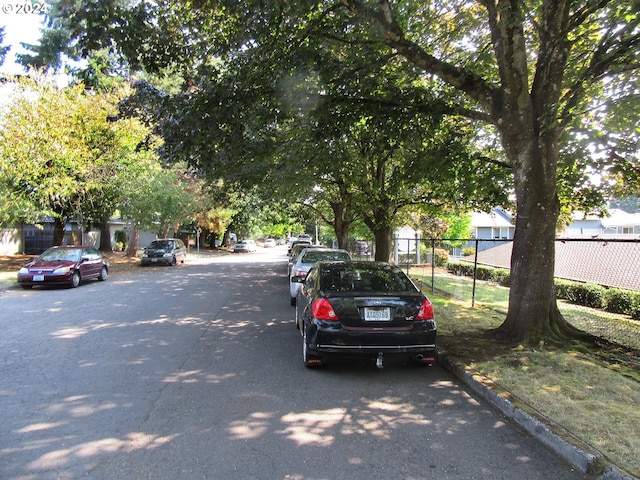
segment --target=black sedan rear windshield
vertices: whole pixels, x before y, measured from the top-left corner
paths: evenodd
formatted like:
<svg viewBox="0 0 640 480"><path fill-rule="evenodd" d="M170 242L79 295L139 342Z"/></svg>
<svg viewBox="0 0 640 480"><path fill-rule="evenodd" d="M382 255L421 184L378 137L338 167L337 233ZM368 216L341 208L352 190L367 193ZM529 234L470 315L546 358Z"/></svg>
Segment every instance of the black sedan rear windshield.
<svg viewBox="0 0 640 480"><path fill-rule="evenodd" d="M363 268L350 266L346 267L338 266L331 266L323 269L320 273L320 283L321 289L326 290L344 292L348 291L369 292L399 292L416 291L415 287L402 272L396 270L391 268Z"/></svg>

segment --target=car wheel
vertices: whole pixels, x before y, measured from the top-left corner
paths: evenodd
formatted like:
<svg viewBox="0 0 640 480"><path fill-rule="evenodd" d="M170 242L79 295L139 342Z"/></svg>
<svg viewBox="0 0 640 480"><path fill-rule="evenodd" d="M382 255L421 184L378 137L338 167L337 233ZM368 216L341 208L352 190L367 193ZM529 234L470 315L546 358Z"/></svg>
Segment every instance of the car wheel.
<svg viewBox="0 0 640 480"><path fill-rule="evenodd" d="M100 276L98 277L99 281L103 281L107 280L108 275L108 271L106 267L107 266L103 266L100 273Z"/></svg>
<svg viewBox="0 0 640 480"><path fill-rule="evenodd" d="M299 315L298 304L296 300L295 307L295 323L296 329L300 329L299 319Z"/></svg>
<svg viewBox="0 0 640 480"><path fill-rule="evenodd" d="M32 289L33 285L22 285L20 286L24 289Z"/></svg>
<svg viewBox="0 0 640 480"><path fill-rule="evenodd" d="M81 278L80 273L79 271L75 271L72 276L70 286L72 287L70 288L75 288L79 286L81 282Z"/></svg>
<svg viewBox="0 0 640 480"><path fill-rule="evenodd" d="M292 297L291 296L290 301L291 306L296 306L296 304L297 306L296 297Z"/></svg>
<svg viewBox="0 0 640 480"><path fill-rule="evenodd" d="M174 256L173 256L170 264L171 266L175 266L177 263L176 257Z"/></svg>
<svg viewBox="0 0 640 480"><path fill-rule="evenodd" d="M306 368L314 368L322 366L322 361L320 357L314 356L309 354L308 341L307 334L307 330L305 327L303 330L303 363Z"/></svg>

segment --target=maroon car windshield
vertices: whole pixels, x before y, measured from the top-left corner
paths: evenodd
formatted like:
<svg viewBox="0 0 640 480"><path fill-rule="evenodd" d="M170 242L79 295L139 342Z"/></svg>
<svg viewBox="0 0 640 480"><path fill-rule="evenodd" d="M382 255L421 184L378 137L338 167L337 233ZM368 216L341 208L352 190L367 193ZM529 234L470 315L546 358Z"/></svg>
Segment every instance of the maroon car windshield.
<svg viewBox="0 0 640 480"><path fill-rule="evenodd" d="M61 248L59 249L52 249L45 252L39 257L38 261L53 262L61 261L78 262L81 256L81 249L67 249Z"/></svg>

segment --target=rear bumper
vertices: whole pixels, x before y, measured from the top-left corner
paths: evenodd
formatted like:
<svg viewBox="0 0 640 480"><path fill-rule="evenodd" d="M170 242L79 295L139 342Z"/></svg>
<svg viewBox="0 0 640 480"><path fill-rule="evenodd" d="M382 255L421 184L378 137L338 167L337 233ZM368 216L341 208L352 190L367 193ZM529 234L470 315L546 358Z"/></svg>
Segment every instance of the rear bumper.
<svg viewBox="0 0 640 480"><path fill-rule="evenodd" d="M432 323L428 322L415 322L412 329L408 330L388 332L377 330L355 332L344 330L333 322L325 322L316 320L308 326L307 338L309 342L308 349L315 354L339 354L353 356L374 356L379 353L392 354L435 354L437 330L431 327Z"/></svg>

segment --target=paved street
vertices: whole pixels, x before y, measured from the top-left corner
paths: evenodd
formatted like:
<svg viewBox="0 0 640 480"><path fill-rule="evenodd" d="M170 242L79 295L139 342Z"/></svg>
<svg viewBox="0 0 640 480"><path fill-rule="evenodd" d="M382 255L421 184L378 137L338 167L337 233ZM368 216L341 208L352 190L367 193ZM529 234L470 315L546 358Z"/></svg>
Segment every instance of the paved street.
<svg viewBox="0 0 640 480"><path fill-rule="evenodd" d="M446 370L389 363L381 370L367 364L344 363L317 370L305 370L301 358L301 338L294 326L287 285L285 251L280 247L255 253L191 259L184 266L140 268L110 277L107 282L89 282L75 289L13 289L0 293L0 480L61 479L350 479L575 479L582 478L535 441L472 396Z"/></svg>

